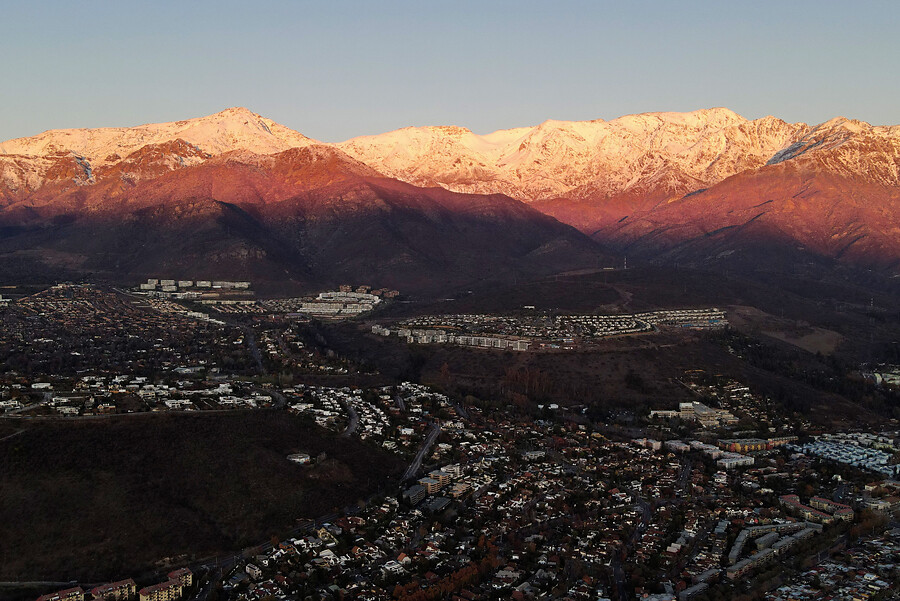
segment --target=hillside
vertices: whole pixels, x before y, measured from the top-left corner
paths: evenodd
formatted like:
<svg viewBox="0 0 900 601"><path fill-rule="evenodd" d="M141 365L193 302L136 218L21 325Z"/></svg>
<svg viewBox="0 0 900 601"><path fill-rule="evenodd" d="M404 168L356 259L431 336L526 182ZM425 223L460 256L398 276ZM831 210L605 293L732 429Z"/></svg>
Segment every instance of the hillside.
<svg viewBox="0 0 900 601"><path fill-rule="evenodd" d="M751 121L723 107L684 113L650 113L583 122L554 121L481 135L460 127L412 127L335 144L322 144L245 109L237 108L197 119L137 127L55 131L0 143L0 252L7 277L41 271L131 278L164 271L197 278L197 266L210 276L322 283L357 277L403 287L443 288L461 284L617 264L610 251L656 261L678 261L715 266L738 258L751 268L774 261L781 270L800 260L895 272L900 260L900 233L896 211L900 174L900 126L883 127L840 117L815 126L767 117ZM594 245L554 220L573 226L600 245Z"/></svg>
<svg viewBox="0 0 900 601"><path fill-rule="evenodd" d="M209 415L142 415L74 423L50 422L28 424L24 433L0 444L0 538L4 541L0 571L5 581L27 573L31 579L100 581L139 573L161 558L180 555L203 557L269 541L270 537L290 531L298 519L318 517L357 502L400 475L404 462L387 452L330 434L285 412L254 411ZM291 452L326 453L326 460L314 467L300 467L285 458Z"/></svg>
<svg viewBox="0 0 900 601"><path fill-rule="evenodd" d="M140 164L154 176L133 178L110 174L87 185L63 181L50 183L22 197L9 198L0 211L0 224L6 234L0 245L6 271L34 269L25 260L63 266L76 273L133 281L165 272L173 277L238 277L242 279L295 281L299 286L362 280L409 289L433 289L487 279L509 279L521 275L550 273L576 266L595 266L604 259L598 246L585 236L518 201L501 195L461 195L438 188L424 189L387 178L332 147L316 144L266 156L239 150L206 159L201 163L158 172L159 160ZM157 159L167 154L156 147L139 151Z"/></svg>

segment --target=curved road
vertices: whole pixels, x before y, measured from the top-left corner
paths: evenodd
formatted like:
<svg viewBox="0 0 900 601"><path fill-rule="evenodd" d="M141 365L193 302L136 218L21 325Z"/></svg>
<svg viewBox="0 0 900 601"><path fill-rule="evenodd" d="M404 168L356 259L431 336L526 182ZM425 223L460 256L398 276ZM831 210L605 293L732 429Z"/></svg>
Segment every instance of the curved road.
<svg viewBox="0 0 900 601"><path fill-rule="evenodd" d="M341 435L344 437L349 437L355 432L358 426L358 414L352 404L345 402L341 402L342 406L348 411L349 419L347 427Z"/></svg>

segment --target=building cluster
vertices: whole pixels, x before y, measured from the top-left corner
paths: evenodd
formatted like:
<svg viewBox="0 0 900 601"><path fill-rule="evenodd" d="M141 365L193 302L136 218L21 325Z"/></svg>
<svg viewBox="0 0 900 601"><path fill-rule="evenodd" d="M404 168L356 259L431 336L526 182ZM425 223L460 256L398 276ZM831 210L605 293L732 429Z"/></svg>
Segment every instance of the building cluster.
<svg viewBox="0 0 900 601"><path fill-rule="evenodd" d="M281 391L290 399L290 409L300 414L312 416L318 425L334 430L357 434L363 440L372 438L380 441L389 436L392 425L388 415L379 404L363 397L362 390L348 387L336 388L298 385Z"/></svg>
<svg viewBox="0 0 900 601"><path fill-rule="evenodd" d="M134 290L139 294L152 298L165 299L184 300L213 305L255 305L255 294L251 289L251 283L247 281L184 280L152 278L141 284Z"/></svg>
<svg viewBox="0 0 900 601"><path fill-rule="evenodd" d="M808 500L809 509L834 516L833 524L816 523L815 514L799 514L781 492L809 473L809 459L784 452L785 437L767 439L729 438L711 444L695 440L637 438L630 442L567 420L530 420L504 410L489 413L456 407L449 398L422 385L405 382L394 386L365 389L294 386L281 390L295 410L320 419L325 426L404 453L412 462L409 478L393 495L373 497L362 507L303 523L291 536L247 551L219 577L222 601L306 598L402 599L419 597L434 589L470 601L504 598L542 598L562 595L574 599L626 598L687 600L713 587L735 587L775 562L789 561L807 548L806 539L828 536L837 521L856 518L843 504L830 501L832 490L822 487ZM730 470L721 461L737 450L752 454L743 470ZM286 459L302 465L315 460L301 450ZM170 579L158 585L160 593L177 590ZM766 455L779 452L779 463Z"/></svg>
<svg viewBox="0 0 900 601"><path fill-rule="evenodd" d="M339 292L344 293L357 292L355 293L371 294L383 298L388 299L397 297L401 293L397 290L386 288L373 288L368 285L363 285L357 286L354 290L354 286L349 284L343 284L339 286Z"/></svg>
<svg viewBox="0 0 900 601"><path fill-rule="evenodd" d="M900 387L900 365L882 364L873 368L862 370L862 375L879 386L889 386ZM0 303L2 303L2 297L0 297Z"/></svg>
<svg viewBox="0 0 900 601"><path fill-rule="evenodd" d="M322 353L304 343L295 327L296 322L292 322L291 326L284 329L277 327L263 329L258 333L257 346L276 370L281 371L323 373L337 375L347 374L353 366L351 361L334 353Z"/></svg>
<svg viewBox="0 0 900 601"><path fill-rule="evenodd" d="M449 496L456 499L461 498L473 490L473 481L469 478L465 477L461 465L453 464L430 472L425 476L419 479L416 484L406 489L401 497L411 506L416 506L429 495L435 495L439 492L446 489ZM451 502L448 498L436 496L428 504L427 509L433 513L443 510Z"/></svg>
<svg viewBox="0 0 900 601"><path fill-rule="evenodd" d="M421 385L404 382L396 386L365 390L357 388L345 387L339 388L299 385L282 390L291 411L311 417L318 425L346 435L353 435L396 452L405 453L415 450L439 421L444 435L454 435L462 430L463 426L448 398ZM446 443L438 443L436 447L436 453L448 453L453 447Z"/></svg>
<svg viewBox="0 0 900 601"><path fill-rule="evenodd" d="M153 297L148 300L148 304L154 309L163 314L179 315L198 320L219 325L226 325L223 321L213 318L208 314L202 312L189 309L179 304L162 297Z"/></svg>
<svg viewBox="0 0 900 601"><path fill-rule="evenodd" d="M134 598L137 588L134 580L130 578L123 580L94 587L91 591L91 594L94 599L103 599L109 601L126 601Z"/></svg>
<svg viewBox="0 0 900 601"><path fill-rule="evenodd" d="M817 436L812 441L801 444L796 444L789 446L792 450L824 459L852 466L859 469L875 472L891 477L900 476L900 466L892 463L894 454L900 451L891 438L871 433L836 433Z"/></svg>
<svg viewBox="0 0 900 601"><path fill-rule="evenodd" d="M225 281L158 279L148 279L146 283L140 284L138 288L142 291L148 292L155 291L170 293L193 291L200 292L213 290L218 291L239 290L246 291L251 288L251 283L246 281Z"/></svg>
<svg viewBox="0 0 900 601"><path fill-rule="evenodd" d="M808 506L802 503L797 494L779 496L779 502L791 512L796 514L808 521L823 524L829 524L837 520L852 521L855 511L849 506L819 497L812 497Z"/></svg>
<svg viewBox="0 0 900 601"><path fill-rule="evenodd" d="M693 440L687 443L675 439L662 442L654 439L642 438L631 441L636 445L656 451L663 449L676 453L684 453L690 451L697 451L715 460L718 467L727 470L754 465L755 459L751 456L735 452L725 451L714 445L705 443L698 440Z"/></svg>
<svg viewBox="0 0 900 601"><path fill-rule="evenodd" d="M896 584L900 578L900 529L894 528L877 537L862 540L859 544L800 573L789 582L765 595L765 601L790 601L845 600L866 601L870 599L890 598L891 593L896 593Z"/></svg>
<svg viewBox="0 0 900 601"><path fill-rule="evenodd" d="M814 524L795 523L775 523L749 527L742 530L737 537L728 558L729 566L726 570L726 577L731 580L741 579L753 571L773 562L790 551L796 544L818 533L822 529ZM752 554L744 559L738 559L749 548ZM752 546L747 544L750 540L754 540Z"/></svg>
<svg viewBox="0 0 900 601"><path fill-rule="evenodd" d="M653 410L649 413L651 418L661 418L666 419L677 418L690 421L695 421L705 428L714 428L732 426L738 422L738 418L728 410L720 408L711 407L699 401L681 402L678 410Z"/></svg>
<svg viewBox="0 0 900 601"><path fill-rule="evenodd" d="M864 506L869 509L881 512L889 513L900 510L900 481L892 480L881 480L866 484L864 488L864 496L862 500Z"/></svg>
<svg viewBox="0 0 900 601"><path fill-rule="evenodd" d="M368 286L361 286L354 290L349 286L342 286L340 290L321 292L315 297L276 299L262 301L260 305L269 310L287 313L298 313L320 317L344 318L356 316L373 310L385 299L393 298L399 295L398 290L378 289L373 290Z"/></svg>
<svg viewBox="0 0 900 601"><path fill-rule="evenodd" d="M44 377L62 378L87 373L157 375L184 366L204 365L210 370L226 362L233 374L250 367L247 348L233 343L242 336L239 331L209 320L190 315L180 306L161 299L140 298L90 285L61 284L19 299L0 315L0 360L7 368L7 374L13 372L34 380Z"/></svg>
<svg viewBox="0 0 900 601"><path fill-rule="evenodd" d="M36 601L85 601L91 599L98 601L176 601L183 597L183 593L193 585L193 573L187 568L180 568L169 573L167 580L138 589L134 580L130 578L106 584L95 586L87 594L82 587L75 587L40 596Z"/></svg>
<svg viewBox="0 0 900 601"><path fill-rule="evenodd" d="M562 316L558 319L563 323L570 323L581 332L593 337L601 337L648 331L655 327L666 326L699 329L712 329L726 327L728 323L725 311L717 308L663 310L627 315L588 315Z"/></svg>
<svg viewBox="0 0 900 601"><path fill-rule="evenodd" d="M646 332L665 326L708 328L727 326L725 313L718 309L690 309L686 310L659 311L630 315L570 315L552 316L538 313L513 316L470 314L423 316L389 327L376 324L371 328L374 334L385 336L395 335L409 343L430 344L453 344L497 349L528 350L570 348L601 338Z"/></svg>
<svg viewBox="0 0 900 601"><path fill-rule="evenodd" d="M740 416L763 431L781 430L785 427L784 416L777 405L767 396L752 392L747 385L727 377L709 374L702 370L695 369L687 371L681 383L699 397L705 404L714 406ZM808 421L801 417L793 419L792 427L807 429L811 427ZM730 427L735 425L734 420L728 420L728 424L722 424Z"/></svg>
<svg viewBox="0 0 900 601"><path fill-rule="evenodd" d="M726 451L738 453L745 453L770 450L780 447L797 440L796 436L790 435L786 436L771 437L766 439L756 438L728 439L722 439L718 441L719 446Z"/></svg>
<svg viewBox="0 0 900 601"><path fill-rule="evenodd" d="M372 326L372 333L383 336L395 335L409 343L428 344L449 344L487 348L523 351L529 350L532 342L526 339L508 338L493 336L475 336L459 335L442 330L434 329L420 329L400 328L393 330L376 324Z"/></svg>
<svg viewBox="0 0 900 601"><path fill-rule="evenodd" d="M296 308L299 312L317 316L355 316L372 310L383 300L378 296L369 293L353 292L322 292L316 298L299 302Z"/></svg>
<svg viewBox="0 0 900 601"><path fill-rule="evenodd" d="M123 374L112 376L91 374L75 378L60 378L31 384L13 383L9 389L20 394L18 398L0 402L0 412L25 416L39 416L56 415L72 417L145 412L220 410L244 408L253 409L272 406L274 397L259 390L251 389L245 384L184 378L199 373L203 370L199 366L175 368L169 378L152 381L146 376Z"/></svg>
<svg viewBox="0 0 900 601"><path fill-rule="evenodd" d="M93 399L93 412L133 409L185 410L242 406L283 406L332 430L397 452L410 462L401 485L317 520L301 520L287 536L229 556L208 572L219 601L314 599L430 599L433 590L445 598L474 601L502 598L628 599L686 601L718 586L735 595L769 564L803 558L809 544L837 536L837 529L858 518L853 508L864 506L854 481L838 484L820 478L811 457L796 452L797 442L785 429L758 429L718 439L711 433L667 434L663 426L685 429L734 424L734 406L762 412L764 400L733 382L696 386L716 398L722 409L693 402L675 412L686 424L656 424L653 431L593 423L572 412L545 412L542 420L487 398L468 408L426 386L408 382L376 387L244 384L224 378L214 365L229 357L222 349L244 348L250 331L192 322L156 309L139 313L194 333L208 327L217 339L203 358L178 351L182 346L153 330L149 340L132 333L133 354L166 357L148 362L159 378L137 370L1 382L0 401L18 403L14 411L36 402L51 412ZM49 306L59 306L48 313L70 328L84 318L77 307L106 303L121 316L120 298L96 297L77 289L60 289L50 298L26 303L31 318L11 321L21 336L35 331L33 343L56 332L25 329ZM95 587L95 598L170 601L185 597L192 584L190 572L175 571L140 589L132 579ZM259 337L259 347L267 361L306 352L289 329L270 329ZM815 442L850 444L867 452L888 453L894 441L885 435L820 436ZM483 331L467 333L447 327L448 334L485 338L492 330L513 341L516 321L482 321ZM891 507L893 483L879 480L867 494ZM85 601L84 589L66 589L40 601ZM316 460L307 453L286 451L278 457L302 467ZM190 345L200 345L202 336L191 336ZM439 330L423 322L415 329ZM71 305L71 316L56 315ZM566 329L573 340L584 334ZM880 565L875 580L886 578Z"/></svg>

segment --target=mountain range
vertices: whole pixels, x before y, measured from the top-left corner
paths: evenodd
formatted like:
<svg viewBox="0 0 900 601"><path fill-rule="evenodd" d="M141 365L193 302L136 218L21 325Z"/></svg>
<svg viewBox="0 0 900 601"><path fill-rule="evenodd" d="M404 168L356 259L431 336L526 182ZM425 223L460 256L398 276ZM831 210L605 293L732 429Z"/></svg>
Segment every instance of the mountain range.
<svg viewBox="0 0 900 601"><path fill-rule="evenodd" d="M657 261L678 261L712 265L741 259L756 267L797 255L895 274L900 266L900 126L884 127L839 117L815 126L768 117L750 121L723 107L686 113L651 113L583 122L554 121L481 135L459 127L412 127L335 144L321 143L240 107L201 118L129 128L57 130L0 143L0 276L49 269L131 278L163 273L183 277L237 277L304 282L369 281L376 285L447 286L619 264L614 253Z"/></svg>

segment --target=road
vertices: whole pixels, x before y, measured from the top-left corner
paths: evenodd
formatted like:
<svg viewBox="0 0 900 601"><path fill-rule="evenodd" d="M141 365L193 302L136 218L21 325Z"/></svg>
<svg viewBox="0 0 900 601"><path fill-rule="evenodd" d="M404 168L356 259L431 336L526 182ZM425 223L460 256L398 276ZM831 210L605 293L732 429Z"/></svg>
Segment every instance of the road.
<svg viewBox="0 0 900 601"><path fill-rule="evenodd" d="M270 396L274 399L273 407L277 409L283 409L287 403L287 399L281 392L274 389L254 387L251 390L262 395ZM204 411L205 414L210 411Z"/></svg>
<svg viewBox="0 0 900 601"><path fill-rule="evenodd" d="M224 568L216 568L206 574L206 578L202 581L202 585L192 598L192 601L206 601L217 582L221 580Z"/></svg>
<svg viewBox="0 0 900 601"><path fill-rule="evenodd" d="M431 429L424 440L422 445L413 461L402 477L401 481L406 481L412 479L418 472L421 468L422 462L425 456L439 436L441 429L439 424L435 423L431 425Z"/></svg>
<svg viewBox="0 0 900 601"><path fill-rule="evenodd" d="M690 481L692 470L692 461L688 458L684 458L683 461L682 470L678 479L677 488L687 494L687 488Z"/></svg>
<svg viewBox="0 0 900 601"><path fill-rule="evenodd" d="M44 400L7 411L3 415L3 417L13 416L47 404L51 402L53 396L52 392L42 392L43 399Z"/></svg>
<svg viewBox="0 0 900 601"><path fill-rule="evenodd" d="M458 415L462 417L464 420L469 421L469 413L461 404L451 400L450 403L454 408Z"/></svg>
<svg viewBox="0 0 900 601"><path fill-rule="evenodd" d="M357 429L359 420L357 410L349 403L342 400L341 404L348 413L349 419L347 427L341 435L343 437L350 437Z"/></svg>
<svg viewBox="0 0 900 601"><path fill-rule="evenodd" d="M245 325L238 325L243 332L248 348L256 363L258 370L261 375L267 375L267 371L262 362L262 358L256 342L255 336L251 328ZM238 324L230 324L234 326Z"/></svg>
<svg viewBox="0 0 900 601"><path fill-rule="evenodd" d="M632 495L636 500L635 506L639 508L641 512L641 523L637 525L631 537L627 542L621 553L623 557L617 552L609 563L612 569L613 579L617 592L619 601L626 601L628 598L625 585L626 580L624 570L622 566L622 560L627 557L636 544L640 535L645 531L650 522L652 515L650 504L640 496L639 491L634 490L626 487L621 488Z"/></svg>
<svg viewBox="0 0 900 601"><path fill-rule="evenodd" d="M38 407L46 403L42 400L41 402L29 404L18 408L9 410L3 414L3 417L10 417L18 414Z"/></svg>
<svg viewBox="0 0 900 601"><path fill-rule="evenodd" d="M21 434L27 430L19 430L17 431L4 437L0 438L0 442L14 437Z"/></svg>
<svg viewBox="0 0 900 601"><path fill-rule="evenodd" d="M696 556L699 552L702 543L705 542L719 520L713 519L705 522L698 533L689 544L687 552L683 554L680 560L673 562L673 565L669 572L669 577L675 579Z"/></svg>
<svg viewBox="0 0 900 601"><path fill-rule="evenodd" d="M618 553L616 553L610 561L610 566L612 570L613 580L616 587L618 601L626 601L628 598L626 594L624 570Z"/></svg>
<svg viewBox="0 0 900 601"><path fill-rule="evenodd" d="M300 365L301 361L290 348L283 338L281 333L276 331L274 334L277 343L282 353L292 362L296 365Z"/></svg>

